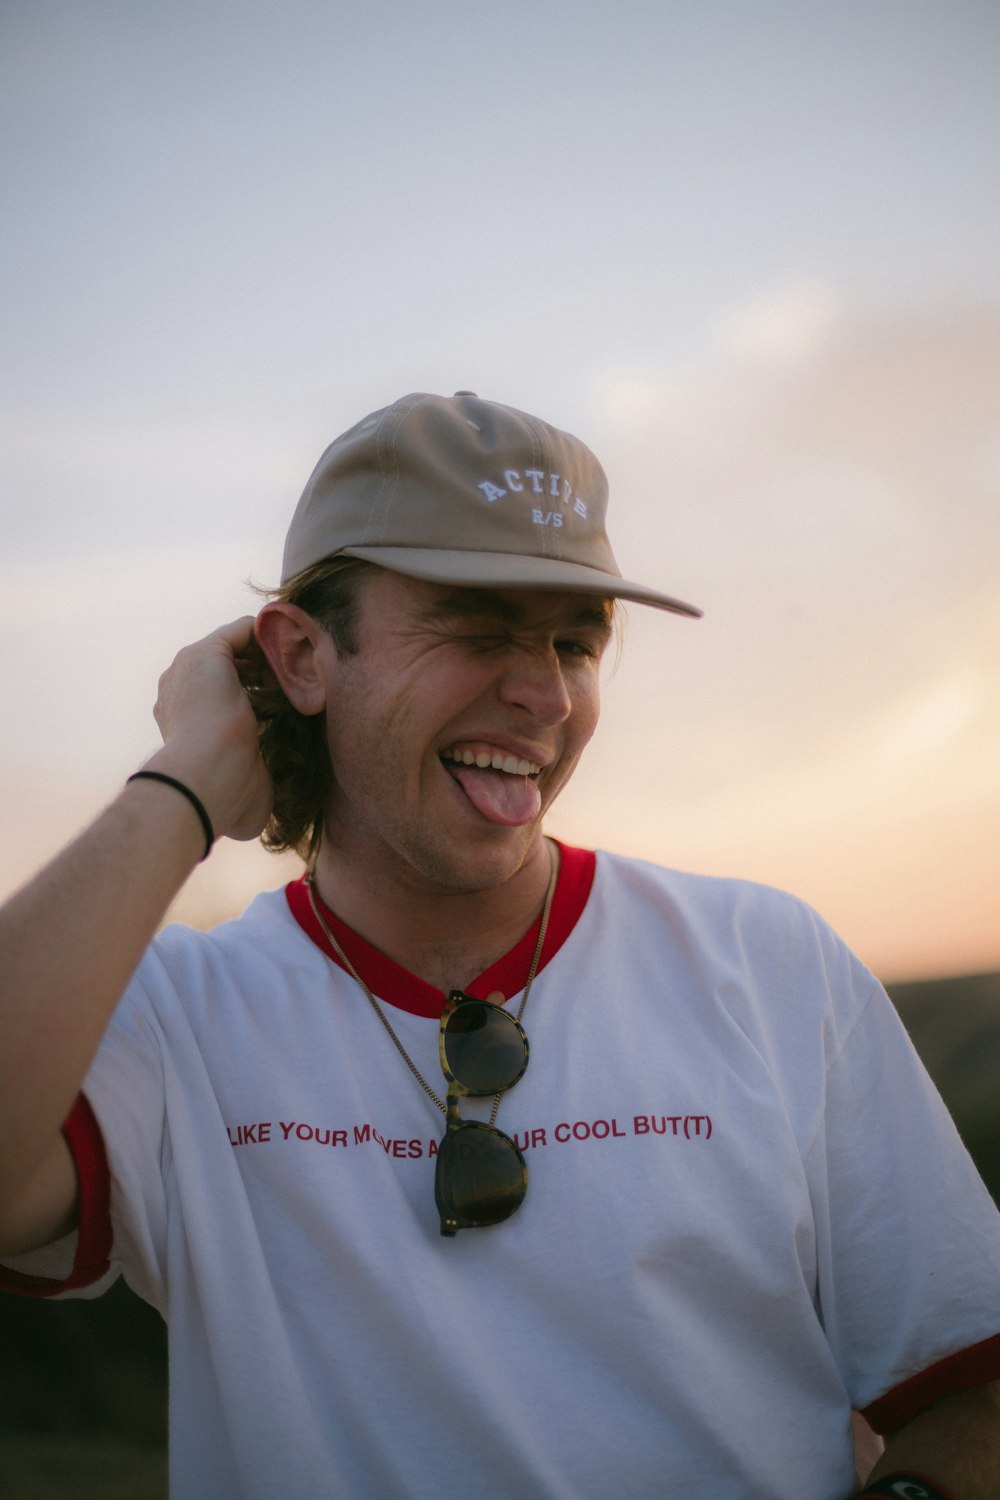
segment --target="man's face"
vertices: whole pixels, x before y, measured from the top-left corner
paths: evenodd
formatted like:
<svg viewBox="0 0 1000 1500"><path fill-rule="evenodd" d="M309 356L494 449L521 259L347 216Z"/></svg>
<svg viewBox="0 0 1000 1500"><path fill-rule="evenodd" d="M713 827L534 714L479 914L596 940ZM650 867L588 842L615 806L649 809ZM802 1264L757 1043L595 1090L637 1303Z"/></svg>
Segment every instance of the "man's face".
<svg viewBox="0 0 1000 1500"><path fill-rule="evenodd" d="M443 587L378 570L362 583L355 655L340 654L324 644L323 664L327 683L327 734L336 787L324 830L328 848L346 853L375 880L379 871L451 890L489 889L516 874L541 834L542 817L571 774L599 719L599 664L610 635L609 603L577 594Z"/></svg>

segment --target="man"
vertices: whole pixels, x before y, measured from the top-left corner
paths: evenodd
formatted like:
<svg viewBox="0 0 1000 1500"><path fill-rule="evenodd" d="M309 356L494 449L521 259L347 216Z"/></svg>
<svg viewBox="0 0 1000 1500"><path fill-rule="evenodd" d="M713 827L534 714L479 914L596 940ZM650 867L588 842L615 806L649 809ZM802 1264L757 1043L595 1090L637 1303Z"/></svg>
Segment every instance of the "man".
<svg viewBox="0 0 1000 1500"><path fill-rule="evenodd" d="M870 1494L982 1500L1000 1493L1000 1236L995 1212L878 985L813 913L788 897L742 883L694 878L548 842L541 823L597 725L599 667L619 598L694 616L682 601L621 578L604 532L605 475L583 444L533 418L468 394L408 397L357 425L326 450L289 529L281 588L261 612L183 651L162 681L156 713L165 743L96 824L8 906L4 928L0 1243L14 1286L40 1294L99 1288L120 1271L170 1322L171 1486L176 1497L515 1495L841 1500L853 1491L851 1408L891 1435ZM167 904L216 836L254 838L266 825L269 844L306 850L311 874L209 935L157 927Z"/></svg>

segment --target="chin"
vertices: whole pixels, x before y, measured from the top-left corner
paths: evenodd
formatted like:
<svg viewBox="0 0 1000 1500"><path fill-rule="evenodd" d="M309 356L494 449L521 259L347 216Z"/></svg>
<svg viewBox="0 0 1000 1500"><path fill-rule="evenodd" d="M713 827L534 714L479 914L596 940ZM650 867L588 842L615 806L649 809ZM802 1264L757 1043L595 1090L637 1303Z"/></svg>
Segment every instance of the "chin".
<svg viewBox="0 0 1000 1500"><path fill-rule="evenodd" d="M442 886L471 893L498 888L517 875L524 865L535 841L540 835L540 828L496 829L497 837L466 841L457 849L453 846L447 850L426 851L422 864L425 873Z"/></svg>

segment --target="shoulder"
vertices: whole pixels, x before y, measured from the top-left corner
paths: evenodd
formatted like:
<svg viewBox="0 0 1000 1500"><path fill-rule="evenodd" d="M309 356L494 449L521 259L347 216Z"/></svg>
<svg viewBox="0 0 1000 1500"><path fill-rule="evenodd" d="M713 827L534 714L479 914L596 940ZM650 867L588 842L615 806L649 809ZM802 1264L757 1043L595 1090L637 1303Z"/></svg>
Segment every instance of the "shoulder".
<svg viewBox="0 0 1000 1500"><path fill-rule="evenodd" d="M241 915L209 929L200 929L177 923L171 924L162 929L153 940L146 954L168 964L183 960L187 955L197 955L210 962L213 958L232 960L285 944L299 929L291 915L285 891L280 889L260 893Z"/></svg>
<svg viewBox="0 0 1000 1500"><path fill-rule="evenodd" d="M598 857L593 896L595 917L633 949L653 943L664 970L689 992L698 989L737 1014L755 1014L779 1025L793 1015L812 1026L821 1018L842 1036L882 988L868 969L813 907L788 892L746 880L693 874L603 852Z"/></svg>
<svg viewBox="0 0 1000 1500"><path fill-rule="evenodd" d="M825 920L806 902L786 891L744 879L694 874L602 851L598 853L596 884L606 898L642 909L656 909L668 920L704 930L707 924L715 941L727 933L753 941L757 937L772 942L777 938L847 952L841 940Z"/></svg>
<svg viewBox="0 0 1000 1500"><path fill-rule="evenodd" d="M280 889L258 895L242 915L207 931L180 924L167 925L153 940L142 959L124 999L122 1010L163 1011L179 1004L189 1011L210 995L214 1003L222 1003L227 993L246 995L275 982L276 974L308 962L312 945L302 939L301 930L289 911L285 891Z"/></svg>

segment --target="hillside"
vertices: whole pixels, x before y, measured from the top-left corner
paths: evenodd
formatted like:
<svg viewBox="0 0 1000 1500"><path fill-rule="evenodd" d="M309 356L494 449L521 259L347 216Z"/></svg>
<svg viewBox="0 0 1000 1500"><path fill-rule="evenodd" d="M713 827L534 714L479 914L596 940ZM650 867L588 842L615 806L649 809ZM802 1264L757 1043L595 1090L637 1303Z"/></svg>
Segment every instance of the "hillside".
<svg viewBox="0 0 1000 1500"><path fill-rule="evenodd" d="M957 1126L996 1202L1000 1203L1000 973L892 985L889 992L914 1043L951 1112Z"/></svg>

